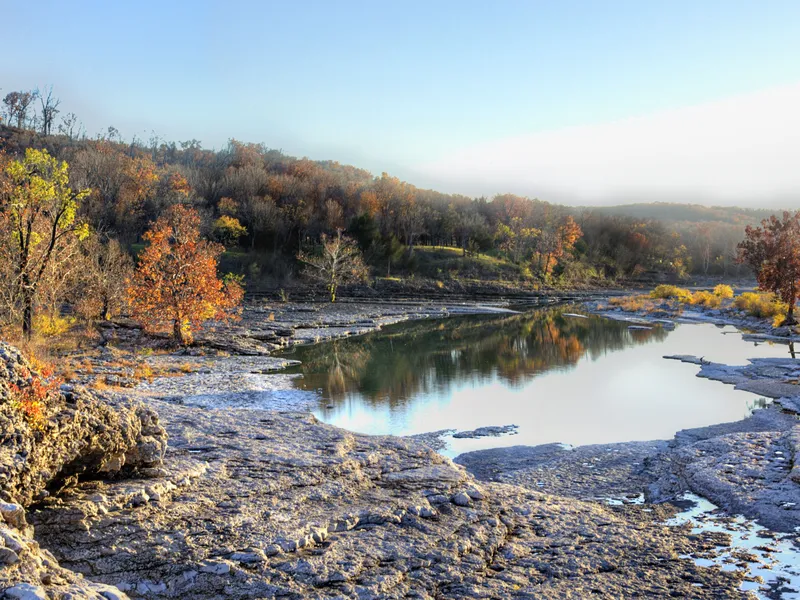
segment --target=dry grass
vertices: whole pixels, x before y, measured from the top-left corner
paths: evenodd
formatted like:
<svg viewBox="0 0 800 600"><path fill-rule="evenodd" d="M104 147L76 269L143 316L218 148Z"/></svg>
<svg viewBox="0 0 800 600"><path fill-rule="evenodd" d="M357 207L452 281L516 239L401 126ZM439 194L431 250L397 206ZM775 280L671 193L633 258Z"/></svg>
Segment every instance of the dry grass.
<svg viewBox="0 0 800 600"><path fill-rule="evenodd" d="M134 370L133 375L134 378L142 380L152 381L155 375L154 371L148 364L144 363L139 363Z"/></svg>
<svg viewBox="0 0 800 600"><path fill-rule="evenodd" d="M609 305L618 307L627 312L651 312L655 310L657 306L655 302L647 295L633 295L635 296L630 296L611 298L609 301Z"/></svg>

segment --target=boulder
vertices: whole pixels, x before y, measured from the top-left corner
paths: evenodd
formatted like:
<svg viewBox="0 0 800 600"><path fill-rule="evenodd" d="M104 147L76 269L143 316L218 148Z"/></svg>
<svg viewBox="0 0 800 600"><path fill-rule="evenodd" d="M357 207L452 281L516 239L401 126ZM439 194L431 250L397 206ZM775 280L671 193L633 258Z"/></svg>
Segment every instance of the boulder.
<svg viewBox="0 0 800 600"><path fill-rule="evenodd" d="M153 410L139 403L122 398L102 395L78 386L63 385L49 396L43 407L42 417L36 422L31 422L17 405L11 392L14 387L24 389L40 380L39 376L18 350L0 341L0 500L26 506L81 478L100 476L109 477L143 468L152 468L161 465L167 442L167 435Z"/></svg>

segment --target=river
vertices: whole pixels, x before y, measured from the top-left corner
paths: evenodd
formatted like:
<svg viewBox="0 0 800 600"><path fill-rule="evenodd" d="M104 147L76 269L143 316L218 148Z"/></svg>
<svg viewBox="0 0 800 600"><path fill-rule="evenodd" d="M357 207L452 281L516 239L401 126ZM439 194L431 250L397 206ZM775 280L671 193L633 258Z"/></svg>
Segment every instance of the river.
<svg viewBox="0 0 800 600"><path fill-rule="evenodd" d="M372 434L410 435L444 429L469 430L484 426L518 425L517 434L475 439L446 438L448 456L487 447L558 442L576 445L671 438L677 430L742 419L767 400L729 386L696 377L697 366L662 359L666 355L691 354L727 364L743 364L751 357L789 356L787 346L746 343L734 328L709 325L679 325L673 330L664 328L636 329L625 323L594 316L575 317L573 306L500 316L472 316L398 324L372 334L310 346L299 346L283 355L302 361L294 386L320 395L314 412L320 420L354 431Z"/></svg>

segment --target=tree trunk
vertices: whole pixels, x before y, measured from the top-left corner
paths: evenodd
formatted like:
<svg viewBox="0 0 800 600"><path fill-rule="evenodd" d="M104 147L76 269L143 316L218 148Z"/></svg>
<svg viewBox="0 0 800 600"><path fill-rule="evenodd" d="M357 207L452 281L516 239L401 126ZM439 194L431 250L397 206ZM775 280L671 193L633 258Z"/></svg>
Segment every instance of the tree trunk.
<svg viewBox="0 0 800 600"><path fill-rule="evenodd" d="M184 330L182 320L178 319L174 319L173 324L173 336L175 341L181 345L186 345L186 339L184 334Z"/></svg>
<svg viewBox="0 0 800 600"><path fill-rule="evenodd" d="M24 306L23 311L23 335L26 340L30 340L33 329L32 325L33 309L33 299L31 295L26 292L23 299Z"/></svg>
<svg viewBox="0 0 800 600"><path fill-rule="evenodd" d="M110 311L108 298L104 298L103 300L102 313L102 319L107 321L110 320Z"/></svg>
<svg viewBox="0 0 800 600"><path fill-rule="evenodd" d="M336 297L336 285L332 283L329 289L331 297L331 303L335 303Z"/></svg>
<svg viewBox="0 0 800 600"><path fill-rule="evenodd" d="M792 297L789 302L789 307L787 317L785 324L789 326L795 326L797 323L794 316L796 301L796 296L793 289Z"/></svg>

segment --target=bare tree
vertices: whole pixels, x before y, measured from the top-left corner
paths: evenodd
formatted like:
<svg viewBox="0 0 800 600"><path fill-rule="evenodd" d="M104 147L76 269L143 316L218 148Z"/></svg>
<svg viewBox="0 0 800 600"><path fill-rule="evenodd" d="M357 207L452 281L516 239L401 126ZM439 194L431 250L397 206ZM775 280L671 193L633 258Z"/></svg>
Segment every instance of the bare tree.
<svg viewBox="0 0 800 600"><path fill-rule="evenodd" d="M127 280L133 275L134 263L132 257L117 240L102 234L88 238L83 245L82 275L80 279L82 293L75 303L78 312L87 319L99 318L107 320L121 311L124 306Z"/></svg>
<svg viewBox="0 0 800 600"><path fill-rule="evenodd" d="M59 133L68 137L72 142L85 136L85 129L75 113L70 112L63 116L60 124L59 125Z"/></svg>
<svg viewBox="0 0 800 600"><path fill-rule="evenodd" d="M343 235L339 228L335 237L321 236L321 252L315 255L300 252L296 258L305 265L303 274L311 279L318 281L325 285L330 296L331 302L335 302L338 287L343 284L364 281L368 276L368 269L364 263L360 249L354 240Z"/></svg>
<svg viewBox="0 0 800 600"><path fill-rule="evenodd" d="M37 89L34 93L40 101L41 109L41 131L43 135L50 135L56 115L60 112L58 108L60 105L61 101L53 95L53 88L52 84L49 88L45 88L41 91Z"/></svg>

